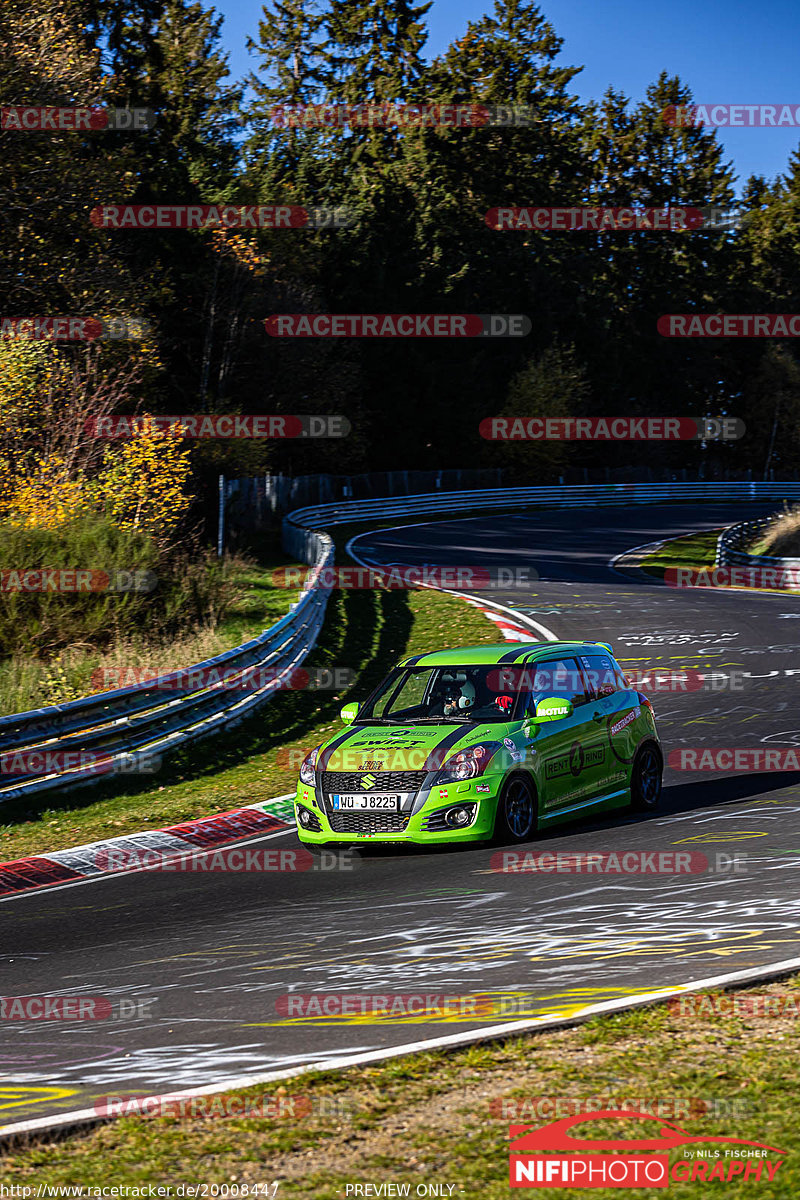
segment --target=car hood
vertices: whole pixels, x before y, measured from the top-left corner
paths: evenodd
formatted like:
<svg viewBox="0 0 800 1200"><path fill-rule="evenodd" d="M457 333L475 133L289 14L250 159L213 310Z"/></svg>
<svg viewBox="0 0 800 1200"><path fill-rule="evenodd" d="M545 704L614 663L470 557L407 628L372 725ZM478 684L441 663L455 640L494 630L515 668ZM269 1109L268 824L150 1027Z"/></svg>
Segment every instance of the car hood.
<svg viewBox="0 0 800 1200"><path fill-rule="evenodd" d="M496 742L501 746L512 727L506 723L490 724L472 722L410 725L357 725L334 736L321 749L317 765L322 770L359 771L435 770L452 754L479 743Z"/></svg>

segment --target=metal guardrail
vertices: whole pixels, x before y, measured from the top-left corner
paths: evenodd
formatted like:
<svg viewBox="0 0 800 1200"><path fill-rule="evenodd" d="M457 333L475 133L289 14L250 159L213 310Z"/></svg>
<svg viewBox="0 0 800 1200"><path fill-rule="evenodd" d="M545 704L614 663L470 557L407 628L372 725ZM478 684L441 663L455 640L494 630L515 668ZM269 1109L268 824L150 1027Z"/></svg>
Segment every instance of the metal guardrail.
<svg viewBox="0 0 800 1200"><path fill-rule="evenodd" d="M235 726L269 698L312 649L322 626L330 587L318 583L319 573L333 564L334 542L321 530L339 524L429 513L447 513L483 509L498 511L523 507L591 507L620 504L717 501L800 500L800 483L754 482L575 485L440 492L403 497L339 502L296 510L283 519L283 541L287 552L313 569L292 611L256 638L217 657L160 679L157 683L132 686L33 711L0 718L0 755L84 752L94 757L89 766L37 773L0 774L0 802L92 782L128 770L136 751L159 756ZM169 689L169 680L193 672L218 668L230 673L225 683L200 690ZM255 667L271 671L267 683L237 698L234 679ZM738 553L732 543L727 553Z"/></svg>
<svg viewBox="0 0 800 1200"><path fill-rule="evenodd" d="M0 777L0 803L57 788L61 790L129 771L136 751L157 757L237 725L271 697L313 648L324 619L331 584L318 583L319 573L333 564L334 542L323 533L309 534L304 561L314 567L290 612L259 636L210 660L159 678L157 682L130 686L42 709L0 717L0 748L4 769ZM88 766L39 771L15 769L15 757L20 754L19 767L28 766L34 755L87 755ZM225 671L225 681L195 691L184 684L187 673ZM236 681L254 668L267 672L266 681L237 690ZM172 688L171 682L180 680L183 684Z"/></svg>
<svg viewBox="0 0 800 1200"><path fill-rule="evenodd" d="M800 500L800 482L737 482L711 481L694 483L683 482L650 484L563 485L475 490L445 493L439 492L407 497L339 502L300 509L286 515L283 522L283 544L288 553L306 562L311 562L306 542L313 530L325 529L340 524L374 519L381 520L430 512L447 513L477 509L501 510L522 507L592 507L604 505L726 501Z"/></svg>
<svg viewBox="0 0 800 1200"><path fill-rule="evenodd" d="M770 568L800 568L800 558L754 554L746 549L746 545L751 545L755 536L766 528L780 513L773 516L752 521L737 523L726 528L720 535L717 542L715 561L715 566L740 566Z"/></svg>

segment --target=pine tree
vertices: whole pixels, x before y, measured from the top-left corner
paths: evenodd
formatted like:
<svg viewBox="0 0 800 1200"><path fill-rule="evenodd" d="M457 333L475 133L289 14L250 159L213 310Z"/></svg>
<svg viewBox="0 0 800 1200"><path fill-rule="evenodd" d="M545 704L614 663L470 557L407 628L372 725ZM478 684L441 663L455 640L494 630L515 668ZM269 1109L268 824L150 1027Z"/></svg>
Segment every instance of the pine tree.
<svg viewBox="0 0 800 1200"><path fill-rule="evenodd" d="M587 239L586 301L576 343L583 360L592 363L593 392L604 397L606 412L631 414L715 416L734 401L721 384L720 345L702 339L666 340L657 333L658 317L671 312L731 311L736 261L733 236L724 232L653 230L610 230L604 233L575 235ZM661 208L727 206L733 198L733 174L714 133L699 126L675 126L663 117L670 106L691 104L691 94L678 78L663 73L631 111L624 95L610 89L599 104L590 104L583 124L583 140L592 175L590 189L575 202L613 207ZM688 454L700 453L700 443L690 448L649 447L649 458L689 466ZM607 462L629 460L629 446L609 447Z"/></svg>
<svg viewBox="0 0 800 1200"><path fill-rule="evenodd" d="M352 105L360 102L397 104L419 98L420 85L426 74L422 53L428 36L422 20L431 7L432 0L417 4L404 0L331 0L327 22L328 42L335 95Z"/></svg>
<svg viewBox="0 0 800 1200"><path fill-rule="evenodd" d="M332 135L325 129L298 123L302 110L324 99L330 74L323 24L323 14L316 0L270 0L263 7L263 18L259 23L259 40L248 39L248 48L259 60L258 70L248 76L247 85L254 98L247 106L245 115L249 133L246 145L247 178L258 200L285 198L308 200L318 189L318 177L323 171Z"/></svg>

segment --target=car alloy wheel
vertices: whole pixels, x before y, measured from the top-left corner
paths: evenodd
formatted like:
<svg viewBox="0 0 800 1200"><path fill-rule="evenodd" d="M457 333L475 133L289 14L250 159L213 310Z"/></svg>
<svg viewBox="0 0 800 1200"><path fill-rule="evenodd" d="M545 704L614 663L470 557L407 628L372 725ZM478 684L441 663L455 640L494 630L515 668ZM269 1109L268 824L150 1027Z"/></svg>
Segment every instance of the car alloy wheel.
<svg viewBox="0 0 800 1200"><path fill-rule="evenodd" d="M502 792L498 808L499 828L502 835L507 839L520 842L529 838L536 828L536 801L532 789L524 778L517 776L507 782Z"/></svg>
<svg viewBox="0 0 800 1200"><path fill-rule="evenodd" d="M658 807L662 788L662 764L657 750L651 745L646 745L639 752L634 762L631 785L631 795L633 807L639 811L649 811Z"/></svg>

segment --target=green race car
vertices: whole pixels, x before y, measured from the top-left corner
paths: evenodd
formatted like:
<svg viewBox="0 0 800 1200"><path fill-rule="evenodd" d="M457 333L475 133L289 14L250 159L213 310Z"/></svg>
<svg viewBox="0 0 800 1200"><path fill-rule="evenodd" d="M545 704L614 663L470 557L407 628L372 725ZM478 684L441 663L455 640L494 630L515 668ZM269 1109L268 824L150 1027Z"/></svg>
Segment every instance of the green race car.
<svg viewBox="0 0 800 1200"><path fill-rule="evenodd" d="M455 648L404 659L361 705L349 704L340 713L348 727L311 751L302 763L295 801L299 839L309 846L371 842L437 843L490 840L522 843L543 826L633 804L636 809L655 809L661 793L663 758L650 699L630 687L608 645L590 642L552 642Z"/></svg>

